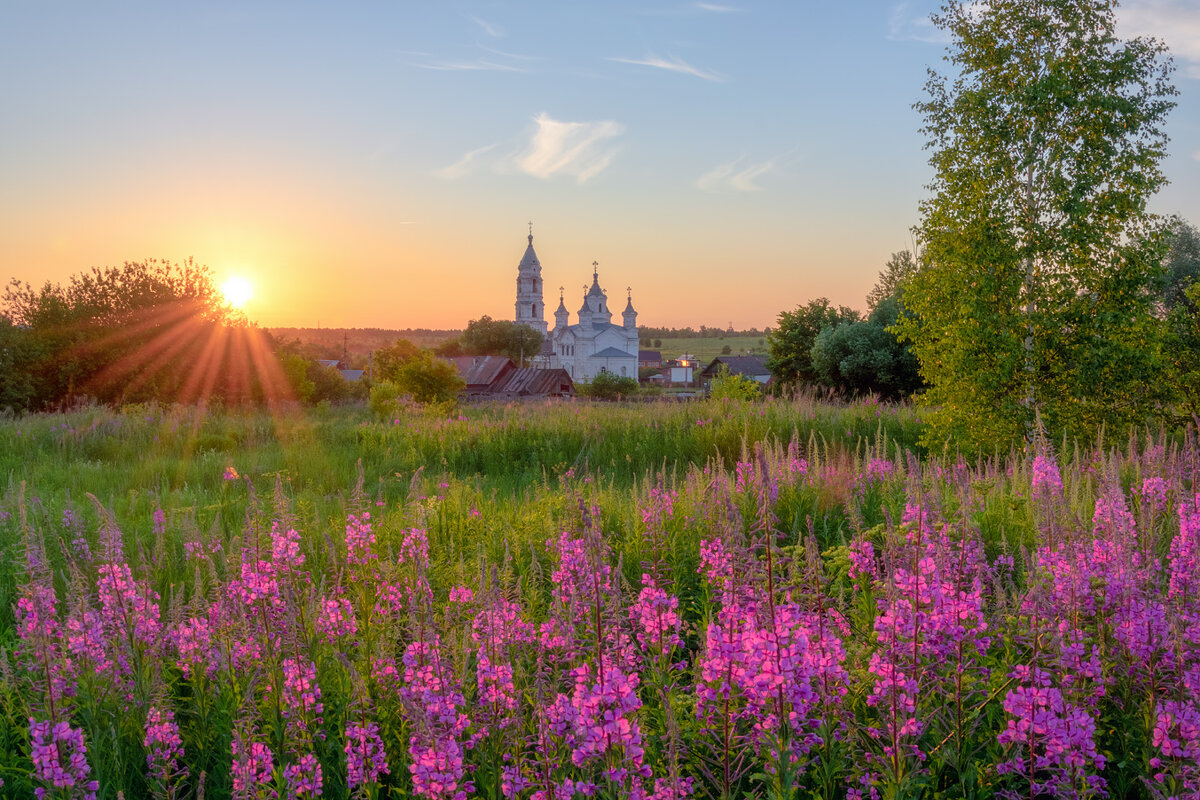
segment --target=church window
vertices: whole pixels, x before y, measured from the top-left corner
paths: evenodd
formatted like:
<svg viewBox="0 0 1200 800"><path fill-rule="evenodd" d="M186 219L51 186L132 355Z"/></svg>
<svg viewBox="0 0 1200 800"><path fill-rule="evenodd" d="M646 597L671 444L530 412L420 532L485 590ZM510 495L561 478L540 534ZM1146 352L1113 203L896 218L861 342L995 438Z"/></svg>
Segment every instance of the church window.
<svg viewBox="0 0 1200 800"><path fill-rule="evenodd" d="M627 371L625 366L621 366L621 374L623 378L627 375Z"/></svg>
<svg viewBox="0 0 1200 800"><path fill-rule="evenodd" d="M536 317L536 304L531 304L530 309L530 315Z"/></svg>

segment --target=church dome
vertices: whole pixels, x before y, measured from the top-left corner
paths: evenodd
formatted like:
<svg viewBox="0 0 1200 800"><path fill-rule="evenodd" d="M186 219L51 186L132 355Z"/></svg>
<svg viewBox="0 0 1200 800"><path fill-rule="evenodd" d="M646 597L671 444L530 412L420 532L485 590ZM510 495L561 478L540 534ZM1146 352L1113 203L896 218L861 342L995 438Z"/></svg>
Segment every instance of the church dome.
<svg viewBox="0 0 1200 800"><path fill-rule="evenodd" d="M529 233L528 240L528 245L519 265L519 267L535 267L540 268L540 263L533 247L533 236Z"/></svg>
<svg viewBox="0 0 1200 800"><path fill-rule="evenodd" d="M598 272L594 272L593 283L588 292L588 297L599 296L603 297L604 293L598 283Z"/></svg>

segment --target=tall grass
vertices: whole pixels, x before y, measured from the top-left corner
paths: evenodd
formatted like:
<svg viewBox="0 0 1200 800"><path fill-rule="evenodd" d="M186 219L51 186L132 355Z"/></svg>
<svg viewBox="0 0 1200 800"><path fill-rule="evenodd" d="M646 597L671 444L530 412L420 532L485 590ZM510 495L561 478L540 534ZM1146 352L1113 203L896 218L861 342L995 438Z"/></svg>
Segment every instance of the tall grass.
<svg viewBox="0 0 1200 800"><path fill-rule="evenodd" d="M148 407L7 420L0 427L0 460L8 475L0 523L0 796L25 797L40 785L30 747L56 724L85 739L99 797L183 796L238 794L238 759L253 750L274 759L258 788L294 791L321 776L325 796L407 796L445 780L472 781L479 796L498 797L506 781L522 797L550 782L616 797L653 789L659 798L684 796L948 797L1097 795L1103 782L1119 794L1154 796L1139 778L1156 758L1164 786L1192 787L1194 756L1166 753L1155 737L1197 714L1190 681L1200 678L1200 651L1177 623L1195 610L1191 572L1200 450L1194 438L1133 437L1117 446L976 457L914 454L918 423L911 411L863 403L838 406L802 400L625 407L570 403L465 408L380 422L353 408L280 416ZM1032 734L1005 739L1005 727L1049 696L1074 737L1066 751ZM91 620L105 621L95 649L77 639ZM605 714L622 724L605 734L587 727ZM213 647L191 650L202 619ZM380 748L386 749L388 774L369 769Z"/></svg>

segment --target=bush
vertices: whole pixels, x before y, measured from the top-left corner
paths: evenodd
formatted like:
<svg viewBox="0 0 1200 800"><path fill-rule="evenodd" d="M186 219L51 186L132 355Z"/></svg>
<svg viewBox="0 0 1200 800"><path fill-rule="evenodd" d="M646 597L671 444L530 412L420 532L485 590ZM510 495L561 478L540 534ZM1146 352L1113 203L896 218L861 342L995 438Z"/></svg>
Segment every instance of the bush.
<svg viewBox="0 0 1200 800"><path fill-rule="evenodd" d="M577 391L584 396L605 400L614 400L623 396L628 397L636 394L638 390L638 382L634 378L619 376L609 372L602 372L593 378L592 382L577 385Z"/></svg>
<svg viewBox="0 0 1200 800"><path fill-rule="evenodd" d="M721 365L712 383L709 393L713 399L728 399L751 400L756 399L762 395L758 381L746 375L732 374L726 365Z"/></svg>

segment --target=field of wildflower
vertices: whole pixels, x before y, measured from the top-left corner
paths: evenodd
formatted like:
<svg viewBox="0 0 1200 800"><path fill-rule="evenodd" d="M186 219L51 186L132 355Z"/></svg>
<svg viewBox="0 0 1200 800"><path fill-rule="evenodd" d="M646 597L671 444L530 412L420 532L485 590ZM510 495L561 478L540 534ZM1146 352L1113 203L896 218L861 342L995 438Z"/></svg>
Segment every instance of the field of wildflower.
<svg viewBox="0 0 1200 800"><path fill-rule="evenodd" d="M28 417L0 422L0 461L7 478L0 519L0 797L337 798L770 798L1197 797L1200 785L1200 447L1194 431L1133 435L1118 442L1041 444L1027 453L917 452L918 421L912 410L864 402L837 406L806 399L624 406L577 403L423 411L381 423L354 409L290 415L145 408Z"/></svg>

